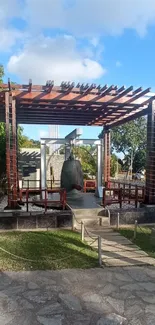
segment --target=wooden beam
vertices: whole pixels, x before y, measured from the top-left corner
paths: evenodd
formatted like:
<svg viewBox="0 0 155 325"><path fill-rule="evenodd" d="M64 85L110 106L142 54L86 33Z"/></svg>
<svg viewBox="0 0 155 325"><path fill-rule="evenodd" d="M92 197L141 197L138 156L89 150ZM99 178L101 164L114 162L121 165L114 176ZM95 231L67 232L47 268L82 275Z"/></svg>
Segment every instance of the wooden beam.
<svg viewBox="0 0 155 325"><path fill-rule="evenodd" d="M109 123L106 125L110 128L116 127L131 121L142 116L144 116L148 114L148 109L149 108L145 109L132 115L128 116L124 118L119 121L115 121L117 122L114 121L113 123Z"/></svg>
<svg viewBox="0 0 155 325"><path fill-rule="evenodd" d="M113 98L106 102L106 106L107 105L114 102L123 97L133 90L133 86L130 86L130 87L120 93Z"/></svg>
<svg viewBox="0 0 155 325"><path fill-rule="evenodd" d="M123 105L129 104L142 97L148 93L148 91L149 93L151 88L148 88L144 90L134 96L133 96L123 103L119 104L120 107L125 106ZM143 105L142 103L141 105Z"/></svg>

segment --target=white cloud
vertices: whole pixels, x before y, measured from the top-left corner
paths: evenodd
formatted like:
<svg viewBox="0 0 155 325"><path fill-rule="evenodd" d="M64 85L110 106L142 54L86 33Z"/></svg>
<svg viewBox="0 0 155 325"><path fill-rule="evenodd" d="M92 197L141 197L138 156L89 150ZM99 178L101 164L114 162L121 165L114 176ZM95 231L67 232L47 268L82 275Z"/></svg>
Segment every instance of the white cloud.
<svg viewBox="0 0 155 325"><path fill-rule="evenodd" d="M0 24L4 24L8 22L6 21L11 18L19 15L20 13L20 4L18 0L0 0Z"/></svg>
<svg viewBox="0 0 155 325"><path fill-rule="evenodd" d="M99 38L95 37L93 37L90 42L95 48L99 45Z"/></svg>
<svg viewBox="0 0 155 325"><path fill-rule="evenodd" d="M44 130L39 129L39 138L47 138L49 136L49 132Z"/></svg>
<svg viewBox="0 0 155 325"><path fill-rule="evenodd" d="M15 17L18 17L20 14L20 6L18 0L0 0L0 51L7 52L16 42L20 37L21 39L21 33L18 29L10 27L10 20Z"/></svg>
<svg viewBox="0 0 155 325"><path fill-rule="evenodd" d="M76 41L73 37L63 37L51 38L42 36L34 40L29 41L21 52L12 56L11 57L8 63L8 72L18 75L24 82L28 82L29 78L32 78L33 83L45 83L48 79L54 80L57 84L64 80L65 81L87 81L97 79L101 77L105 74L105 70L96 60L85 55L85 53L79 50L77 46Z"/></svg>
<svg viewBox="0 0 155 325"><path fill-rule="evenodd" d="M2 52L6 52L10 50L10 49L16 42L17 41L22 37L22 35L19 30L15 29L12 29L0 28L0 51Z"/></svg>
<svg viewBox="0 0 155 325"><path fill-rule="evenodd" d="M122 66L122 63L120 61L116 61L116 67L118 67L118 68Z"/></svg>
<svg viewBox="0 0 155 325"><path fill-rule="evenodd" d="M76 35L85 36L91 36L91 37L105 33L113 35L122 33L124 29L135 29L140 36L144 36L149 25L155 24L155 0L80 0L72 0L70 6L66 6L67 0L26 0L26 20L27 18L32 26L39 28L55 28L64 29Z"/></svg>

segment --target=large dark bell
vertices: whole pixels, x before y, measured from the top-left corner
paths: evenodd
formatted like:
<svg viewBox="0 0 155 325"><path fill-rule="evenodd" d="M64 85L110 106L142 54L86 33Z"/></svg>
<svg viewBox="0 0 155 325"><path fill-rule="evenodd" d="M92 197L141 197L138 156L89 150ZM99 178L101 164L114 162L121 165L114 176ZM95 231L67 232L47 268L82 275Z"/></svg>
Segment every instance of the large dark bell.
<svg viewBox="0 0 155 325"><path fill-rule="evenodd" d="M61 173L61 188L65 188L67 192L68 192L74 189L81 190L83 187L83 174L81 165L80 161L72 159L68 159L70 160L64 161Z"/></svg>

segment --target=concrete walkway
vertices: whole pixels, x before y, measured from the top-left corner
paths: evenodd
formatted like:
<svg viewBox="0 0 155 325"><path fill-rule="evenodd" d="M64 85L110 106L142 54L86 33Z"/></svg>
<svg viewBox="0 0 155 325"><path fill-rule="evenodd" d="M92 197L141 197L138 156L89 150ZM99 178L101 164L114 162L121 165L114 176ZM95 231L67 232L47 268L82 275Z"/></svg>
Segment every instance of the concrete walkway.
<svg viewBox="0 0 155 325"><path fill-rule="evenodd" d="M111 228L105 227L101 227L97 226L92 228L88 227L88 232L90 232L90 236L92 236L92 233L97 236L101 236L102 240L102 256L103 264L107 266L130 266L135 265L133 266L144 265L155 265L155 259L148 256L148 254L140 249L139 247L135 245L129 240L118 233L113 231ZM92 238L91 238L86 234L85 240L90 244L92 242ZM92 244L92 248L93 247L97 249L98 245L97 241Z"/></svg>
<svg viewBox="0 0 155 325"><path fill-rule="evenodd" d="M107 268L102 269L82 270L45 271L0 272L0 325L155 325L155 268L151 267L143 267Z"/></svg>

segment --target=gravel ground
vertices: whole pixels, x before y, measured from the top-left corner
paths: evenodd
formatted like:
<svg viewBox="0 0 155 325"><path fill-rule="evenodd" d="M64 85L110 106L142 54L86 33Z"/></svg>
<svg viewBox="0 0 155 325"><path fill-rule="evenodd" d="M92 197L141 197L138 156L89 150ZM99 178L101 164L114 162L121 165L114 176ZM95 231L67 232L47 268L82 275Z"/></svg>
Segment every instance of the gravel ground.
<svg viewBox="0 0 155 325"><path fill-rule="evenodd" d="M7 196L5 196L0 202L0 212L2 212L7 205ZM127 210L130 211L134 209L135 209L135 207L134 203L129 204L125 203L124 203L122 207L123 210ZM39 207L32 204L29 204L29 211L44 211L44 208ZM106 209L113 210L120 209L119 204L113 204L111 205L106 207ZM26 205L22 206L21 207L21 211L26 211ZM48 209L49 212L54 211L53 209Z"/></svg>
<svg viewBox="0 0 155 325"><path fill-rule="evenodd" d="M126 210L130 211L135 209L135 204L133 203L129 204L127 203L123 203L122 206L122 210ZM111 210L116 210L116 209L120 210L120 205L116 203L117 204L112 204L108 206L106 206L106 209Z"/></svg>
<svg viewBox="0 0 155 325"><path fill-rule="evenodd" d="M7 196L6 196L1 200L0 205L0 212L3 212L5 207L7 206ZM29 211L43 211L46 209L33 205L34 204L29 204ZM22 206L21 207L21 211L27 212L26 211L26 205ZM56 211L53 209L48 209L49 212Z"/></svg>

